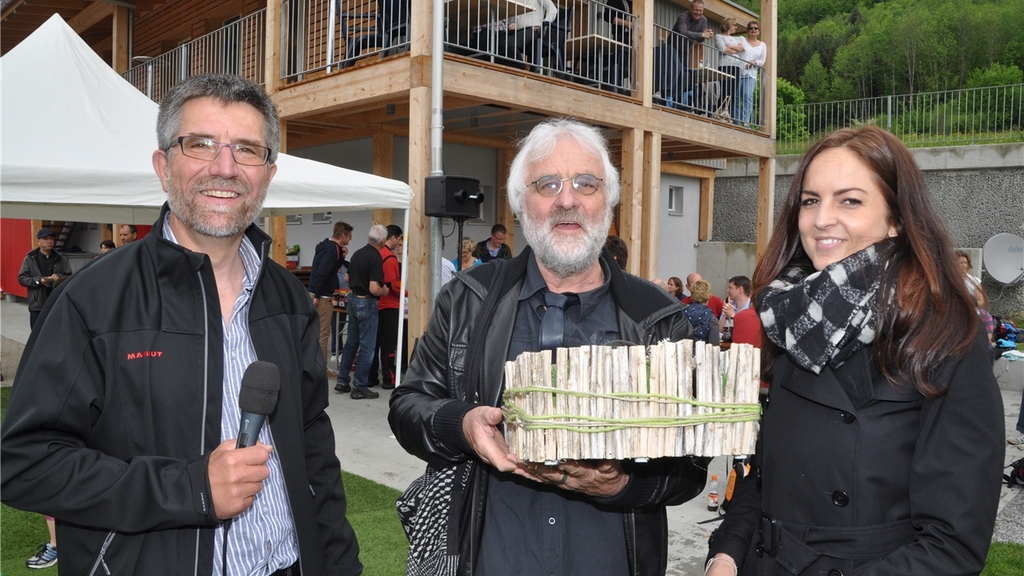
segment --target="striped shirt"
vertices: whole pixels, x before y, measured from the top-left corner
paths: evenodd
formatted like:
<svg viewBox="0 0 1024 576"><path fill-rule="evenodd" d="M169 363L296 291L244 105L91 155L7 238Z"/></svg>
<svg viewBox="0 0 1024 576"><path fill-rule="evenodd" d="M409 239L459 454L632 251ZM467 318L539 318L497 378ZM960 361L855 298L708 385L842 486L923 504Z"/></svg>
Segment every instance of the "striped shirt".
<svg viewBox="0 0 1024 576"><path fill-rule="evenodd" d="M270 474L251 507L233 519L228 530L227 561L227 575L268 575L279 569L289 567L298 560L298 543L278 452L272 451L268 463ZM240 420L239 395L242 377L247 367L258 359L248 331L248 316L250 297L261 266L259 255L250 240L243 236L239 249L244 271L243 286L234 304L230 324L224 327L223 354L223 395L221 429L221 441L237 437ZM222 574L223 561L222 556L226 523L216 529L212 575L217 576ZM270 427L265 422L258 437L264 444L273 445ZM164 237L177 243L169 224L169 215L163 226Z"/></svg>

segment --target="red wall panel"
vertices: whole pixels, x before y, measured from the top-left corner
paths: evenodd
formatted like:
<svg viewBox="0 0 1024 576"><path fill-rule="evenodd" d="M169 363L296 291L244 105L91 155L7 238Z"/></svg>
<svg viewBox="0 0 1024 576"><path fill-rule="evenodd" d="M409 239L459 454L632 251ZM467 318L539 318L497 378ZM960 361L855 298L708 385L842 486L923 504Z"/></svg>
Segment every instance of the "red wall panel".
<svg viewBox="0 0 1024 576"><path fill-rule="evenodd" d="M26 253L33 248L31 237L31 221L26 219L0 218L0 291L27 298L27 288L22 286L18 282L17 277Z"/></svg>

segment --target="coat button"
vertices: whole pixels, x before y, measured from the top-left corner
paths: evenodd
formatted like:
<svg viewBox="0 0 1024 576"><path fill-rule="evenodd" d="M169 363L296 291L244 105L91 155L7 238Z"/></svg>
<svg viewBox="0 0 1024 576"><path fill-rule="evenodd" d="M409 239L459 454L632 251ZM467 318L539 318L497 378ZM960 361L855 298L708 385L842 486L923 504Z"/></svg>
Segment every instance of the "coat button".
<svg viewBox="0 0 1024 576"><path fill-rule="evenodd" d="M847 493L841 490L837 490L832 493L832 501L836 506L841 507L846 507L849 503L849 497Z"/></svg>
<svg viewBox="0 0 1024 576"><path fill-rule="evenodd" d="M856 416L846 411L840 413L841 420L845 423L849 424L856 420Z"/></svg>
<svg viewBox="0 0 1024 576"><path fill-rule="evenodd" d="M827 576L844 576L843 572L841 570L837 569L833 569L829 571Z"/></svg>

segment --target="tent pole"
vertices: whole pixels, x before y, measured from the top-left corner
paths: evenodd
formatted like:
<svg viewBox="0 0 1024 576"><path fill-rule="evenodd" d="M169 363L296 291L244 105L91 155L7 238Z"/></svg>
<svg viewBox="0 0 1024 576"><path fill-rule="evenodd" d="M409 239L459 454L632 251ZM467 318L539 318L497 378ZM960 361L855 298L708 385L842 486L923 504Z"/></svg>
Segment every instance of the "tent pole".
<svg viewBox="0 0 1024 576"><path fill-rule="evenodd" d="M406 310L406 300L405 296L408 273L408 265L404 263L401 267L401 285L402 293L399 299L399 309L398 340L396 348L395 367L395 386L400 385L403 377L402 366L402 361L405 346L404 321ZM407 207L405 211L403 230L404 231L409 230L410 214L411 210Z"/></svg>

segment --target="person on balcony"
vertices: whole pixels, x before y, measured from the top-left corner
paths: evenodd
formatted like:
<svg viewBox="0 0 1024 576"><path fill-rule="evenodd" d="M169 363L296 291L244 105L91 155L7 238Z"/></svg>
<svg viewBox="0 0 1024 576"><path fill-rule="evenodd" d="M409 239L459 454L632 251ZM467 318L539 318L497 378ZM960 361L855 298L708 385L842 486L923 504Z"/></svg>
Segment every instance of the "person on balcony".
<svg viewBox="0 0 1024 576"><path fill-rule="evenodd" d="M684 73L683 86L683 92L692 92L693 96L692 107L700 109L706 109L703 94L703 87L704 79L700 77L700 69L703 59L703 42L715 35L709 27L707 18L703 15L704 5L703 0L693 0L689 10L680 14L672 30L683 36L682 45L678 47L680 54L683 70L690 70Z"/></svg>
<svg viewBox="0 0 1024 576"><path fill-rule="evenodd" d="M739 115L740 123L749 127L753 108L753 95L758 79L767 59L767 45L758 39L759 31L759 23L751 20L747 25L747 35L743 40L744 51L740 58L744 61L744 65L741 69L739 87L742 100ZM759 119L754 123L758 126L763 126L763 121Z"/></svg>
<svg viewBox="0 0 1024 576"><path fill-rule="evenodd" d="M611 49L611 63L609 67L609 80L613 87L618 87L623 92L628 94L629 89L632 85L630 81L632 46L632 33L635 22L632 9L633 0L608 0L607 5L602 14L603 19L611 25L612 38L623 46L616 46Z"/></svg>
<svg viewBox="0 0 1024 576"><path fill-rule="evenodd" d="M723 79L720 105L725 103L725 99L729 98L729 110L733 123L739 124L739 114L740 106L738 88L741 71L747 64L736 55L743 53L745 49L742 38L733 36L737 30L737 20L732 17L728 17L723 20L721 27L721 33L714 37L715 46L719 52L718 70L732 77Z"/></svg>

